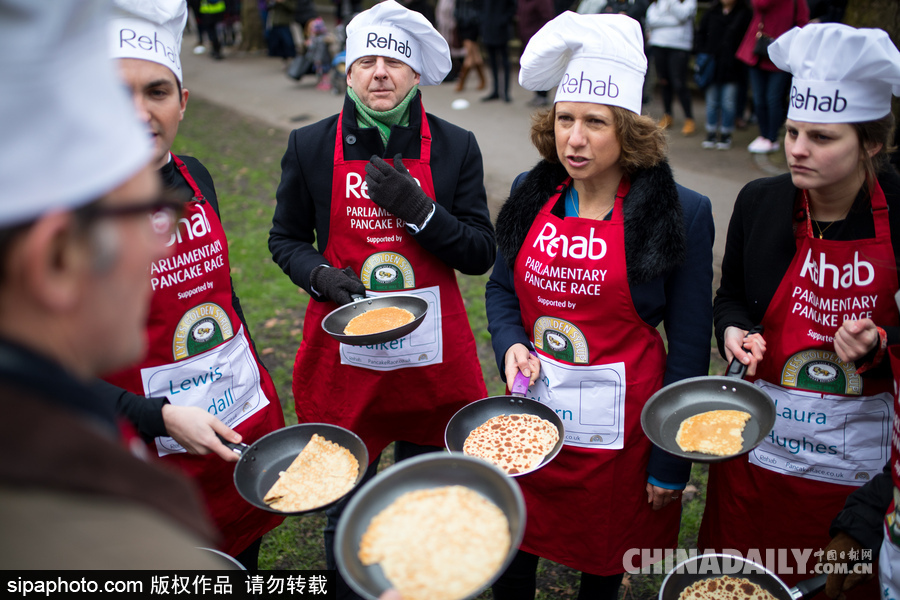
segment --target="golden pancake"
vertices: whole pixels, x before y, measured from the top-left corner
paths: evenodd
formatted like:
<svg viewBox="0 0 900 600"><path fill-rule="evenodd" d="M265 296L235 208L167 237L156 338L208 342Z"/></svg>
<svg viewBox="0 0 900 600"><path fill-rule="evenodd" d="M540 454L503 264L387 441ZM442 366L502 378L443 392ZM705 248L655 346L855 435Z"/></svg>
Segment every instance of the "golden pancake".
<svg viewBox="0 0 900 600"><path fill-rule="evenodd" d="M385 332L405 325L413 321L415 317L410 311L396 307L383 307L367 311L355 317L349 321L344 330L344 334L351 335L365 335Z"/></svg>
<svg viewBox="0 0 900 600"><path fill-rule="evenodd" d="M509 474L520 474L531 470L540 465L543 459L554 447L559 439L558 429L550 422L537 416L528 414L516 414L512 415L499 415L490 419L470 433L463 446L463 451L467 454L481 458L493 463Z"/></svg>
<svg viewBox="0 0 900 600"><path fill-rule="evenodd" d="M411 491L401 495L371 520L361 539L359 557L365 566L378 563L393 587L397 589L405 600L458 600L476 592L488 583L501 567L510 549L511 542L508 520L498 507L476 492L463 486L456 485Z"/></svg>
<svg viewBox="0 0 900 600"><path fill-rule="evenodd" d="M683 590L679 596L678 600L777 600L774 596L757 584L752 583L747 579L727 576L700 580Z"/></svg>
<svg viewBox="0 0 900 600"><path fill-rule="evenodd" d="M264 502L274 509L285 512L294 512L310 510L323 506L339 498L351 490L359 474L359 465L354 455L344 447L326 440L317 434L313 434L309 442L286 470L281 473L278 479L264 497Z"/></svg>
<svg viewBox="0 0 900 600"><path fill-rule="evenodd" d="M676 442L683 451L690 452L697 452L719 456L725 456L737 454L741 451L743 444L742 433L747 421L752 417L748 412L733 410L714 410L695 415L684 420L681 424L676 436Z"/></svg>

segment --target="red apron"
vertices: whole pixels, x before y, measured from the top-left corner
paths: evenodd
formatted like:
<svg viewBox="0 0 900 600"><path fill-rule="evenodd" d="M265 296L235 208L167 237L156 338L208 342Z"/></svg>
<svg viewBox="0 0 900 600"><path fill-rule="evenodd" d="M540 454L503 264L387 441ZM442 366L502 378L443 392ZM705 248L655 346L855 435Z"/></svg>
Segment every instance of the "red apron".
<svg viewBox="0 0 900 600"><path fill-rule="evenodd" d="M651 446L640 425L640 413L647 399L662 386L666 359L664 345L659 333L640 318L632 302L626 270L622 200L630 185L625 178L619 186L611 221L555 217L550 211L569 180L546 203L530 229L515 264L515 285L524 325L541 360L541 375L527 395L550 406L562 417L566 430L565 444L559 455L544 468L518 479L526 500L528 519L522 549L576 569L601 576L624 573L623 556L631 548L673 548L677 542L680 514L677 502L656 512L646 500L647 467Z"/></svg>
<svg viewBox="0 0 900 600"><path fill-rule="evenodd" d="M699 548L732 548L744 553L756 549L765 562L765 549L785 549L778 574L790 585L809 576L816 557L806 555L798 561L790 549L817 552L829 543L828 527L852 491L880 472L889 457L890 427L892 416L891 378L865 378L865 383L852 364L841 362L834 350L833 337L844 320L868 318L886 327L900 323L893 297L898 288L896 263L891 242L887 206L883 192L878 185L871 198L876 236L868 239L849 241L820 240L813 236L810 222L796 228L797 251L763 318L767 350L754 382L776 400L775 430L748 457L711 465L706 508L699 537Z"/></svg>
<svg viewBox="0 0 900 600"><path fill-rule="evenodd" d="M443 446L443 432L450 417L461 407L487 394L474 340L453 270L420 246L408 231L403 221L370 201L365 184L367 160L344 160L342 128L343 112L337 123L328 244L322 256L333 266L353 268L371 294L395 291L420 295L429 301L429 311L422 325L412 334L388 344L363 347L341 345L321 329L322 319L337 306L331 302L310 302L306 312L302 340L294 365L293 388L299 422L325 422L351 429L365 441L372 461L389 443L400 440L419 444ZM431 134L423 106L420 160L404 159L404 164L429 198L435 198L430 166Z"/></svg>
<svg viewBox="0 0 900 600"><path fill-rule="evenodd" d="M894 417L891 430L892 445L890 465L893 484L893 499L885 518L884 527L884 538L879 552L878 563L878 573L883 600L900 600L900 346L892 346L888 351L894 377Z"/></svg>
<svg viewBox="0 0 900 600"><path fill-rule="evenodd" d="M151 264L150 275L154 291L147 326L149 344L148 355L139 365L106 378L109 382L135 393L151 397L167 397L172 404L200 406L242 435L244 443L251 444L264 435L284 426L283 412L271 378L259 361L232 303L232 290L226 237L219 218L207 202L183 162L172 154L176 165L193 190L194 198L188 202L171 243L176 248L172 256ZM171 438L156 438L154 450L168 463L176 465L198 483L211 516L225 539L222 550L234 556L258 538L281 523L283 517L257 509L242 499L233 483L234 465L212 454L201 456L188 454Z"/></svg>

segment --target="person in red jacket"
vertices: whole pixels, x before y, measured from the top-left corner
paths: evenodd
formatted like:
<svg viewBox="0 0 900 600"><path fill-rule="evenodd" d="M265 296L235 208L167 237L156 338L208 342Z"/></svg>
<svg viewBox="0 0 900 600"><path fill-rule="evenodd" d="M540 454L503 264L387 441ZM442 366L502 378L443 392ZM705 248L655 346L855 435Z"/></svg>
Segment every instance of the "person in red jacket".
<svg viewBox="0 0 900 600"><path fill-rule="evenodd" d="M752 90L755 111L761 134L751 142L747 149L752 153L771 153L779 150L778 133L785 116L785 101L790 80L790 76L777 68L765 53L757 53L756 49L760 47L757 42L759 37L764 36L774 39L795 26L803 26L809 21L809 9L806 0L750 0L753 11L753 17L735 56L750 67L750 83Z"/></svg>

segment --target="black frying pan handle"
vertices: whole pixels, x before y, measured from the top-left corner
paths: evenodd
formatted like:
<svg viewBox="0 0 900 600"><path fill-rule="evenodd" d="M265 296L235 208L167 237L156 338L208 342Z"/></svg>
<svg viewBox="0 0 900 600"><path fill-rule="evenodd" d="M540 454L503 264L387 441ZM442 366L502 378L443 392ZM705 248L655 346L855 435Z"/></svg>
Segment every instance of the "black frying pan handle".
<svg viewBox="0 0 900 600"><path fill-rule="evenodd" d="M827 574L822 574L812 578L798 582L796 586L790 590L793 600L799 600L807 598L811 598L822 591L825 587L827 578Z"/></svg>
<svg viewBox="0 0 900 600"><path fill-rule="evenodd" d="M739 379L743 379L745 375L747 370L747 366L742 363L735 358L733 358L730 362L726 371L726 377L734 377Z"/></svg>
<svg viewBox="0 0 900 600"><path fill-rule="evenodd" d="M733 358L729 364L726 373L726 377L735 377L743 380L747 370L747 366L742 363L735 358ZM758 333L762 334L765 328L760 324L753 326L747 333L745 337Z"/></svg>
<svg viewBox="0 0 900 600"><path fill-rule="evenodd" d="M220 440L221 443L236 453L240 456L243 456L244 454L250 447L249 445L242 443L233 443L226 440L218 433L216 433L216 437Z"/></svg>

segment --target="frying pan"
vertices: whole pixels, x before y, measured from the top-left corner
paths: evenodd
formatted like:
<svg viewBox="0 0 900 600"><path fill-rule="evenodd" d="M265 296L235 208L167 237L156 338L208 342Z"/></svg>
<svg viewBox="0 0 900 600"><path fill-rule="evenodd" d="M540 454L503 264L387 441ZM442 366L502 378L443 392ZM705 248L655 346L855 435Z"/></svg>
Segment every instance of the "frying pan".
<svg viewBox="0 0 900 600"><path fill-rule="evenodd" d="M445 446L452 452L463 452L464 443L472 431L490 419L499 415L526 414L534 415L547 420L557 428L559 435L558 441L538 466L531 470L509 475L515 477L533 472L550 462L561 451L565 438L564 426L561 419L549 406L523 396L528 389L529 379L519 371L514 380L510 396L495 396L473 402L458 410L449 421L445 429Z"/></svg>
<svg viewBox="0 0 900 600"><path fill-rule="evenodd" d="M367 600L374 600L391 586L379 565L364 566L358 556L362 536L374 517L404 493L416 490L453 485L461 485L477 492L495 504L505 515L509 523L511 544L505 560L492 577L481 589L466 598L474 598L508 567L516 553L524 534L526 511L523 496L517 484L497 467L481 459L460 454L430 453L403 461L386 469L364 485L350 500L338 524L335 539L335 555L338 569L351 588ZM409 548L409 552L416 553L416 548Z"/></svg>
<svg viewBox="0 0 900 600"><path fill-rule="evenodd" d="M322 327L324 331L340 342L351 345L362 346L386 343L400 338L412 332L421 324L428 309L428 301L416 295L406 294L387 294L369 297L354 295L355 300L332 311L322 320ZM344 329L351 319L371 310L386 307L395 307L407 310L414 315L413 321L405 325L379 333L359 335L352 335L344 334Z"/></svg>
<svg viewBox="0 0 900 600"><path fill-rule="evenodd" d="M656 392L646 403L641 414L641 424L645 433L655 445L669 453L696 462L710 463L724 461L751 451L769 434L774 425L776 416L774 402L762 389L742 379L747 367L734 359L729 365L726 376L711 376L690 378L669 385ZM738 410L748 412L751 416L743 432L743 446L739 453L727 456L718 456L681 450L675 440L681 422L694 415L713 410Z"/></svg>
<svg viewBox="0 0 900 600"><path fill-rule="evenodd" d="M303 511L290 512L273 509L263 501L265 495L279 477L280 472L285 471L311 439L312 435L316 434L349 450L359 463L359 472L351 490L359 485L369 463L367 448L360 438L351 431L334 425L322 423L306 423L291 426L276 430L260 438L251 445L233 443L222 440L225 445L241 456L235 467L234 482L239 493L247 502L260 509L283 515L298 515L323 510L337 503L343 496L325 505Z"/></svg>
<svg viewBox="0 0 900 600"><path fill-rule="evenodd" d="M798 583L794 588L790 588L773 573L764 567L752 561L740 557L724 554L703 554L685 560L669 573L664 580L658 596L659 600L677 600L684 589L698 581L725 575L747 579L763 588L779 600L796 600L813 597L824 589L827 575L823 574Z"/></svg>

